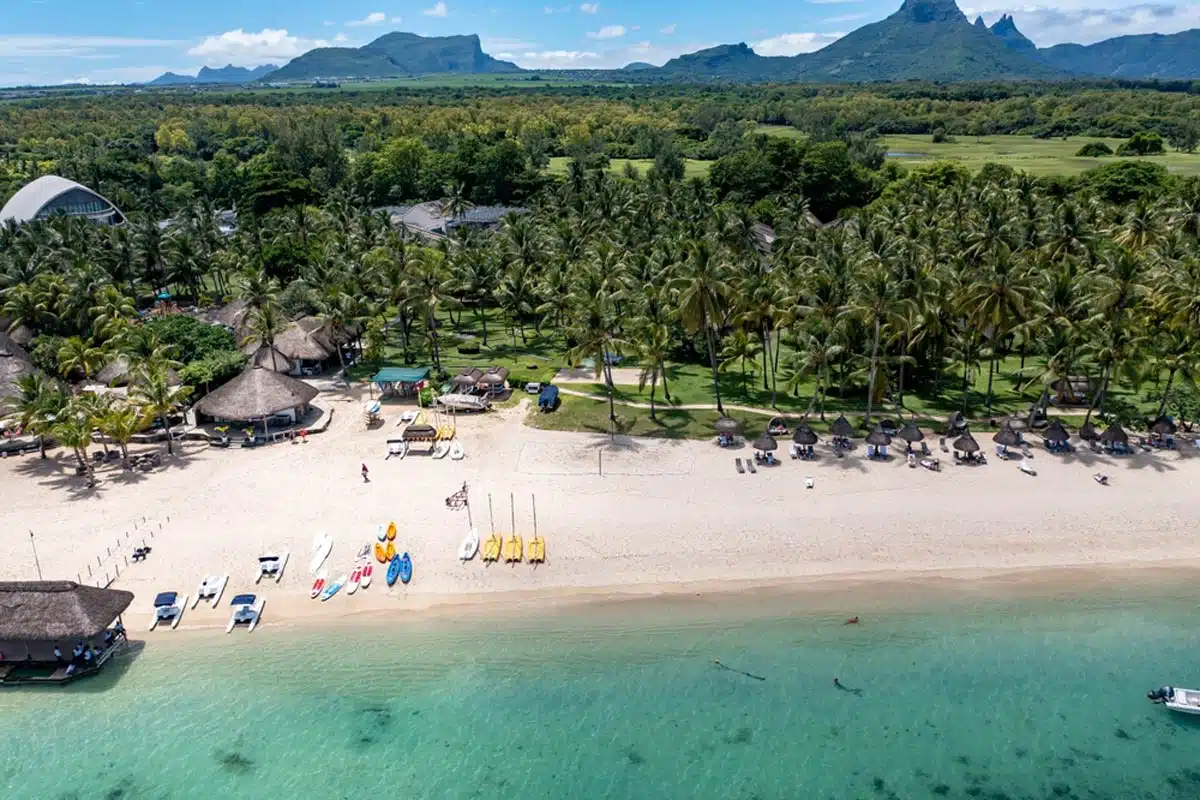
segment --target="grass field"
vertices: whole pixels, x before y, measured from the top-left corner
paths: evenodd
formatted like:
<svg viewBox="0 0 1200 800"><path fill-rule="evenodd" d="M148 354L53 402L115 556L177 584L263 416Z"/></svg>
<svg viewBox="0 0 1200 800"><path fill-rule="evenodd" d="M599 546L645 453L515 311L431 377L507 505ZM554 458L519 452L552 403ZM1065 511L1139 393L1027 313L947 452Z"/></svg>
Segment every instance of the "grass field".
<svg viewBox="0 0 1200 800"><path fill-rule="evenodd" d="M642 176L653 165L653 161L649 159L630 159L614 158L610 160L608 170L610 174L621 175L627 163L632 163ZM706 177L713 162L691 159L687 159L685 163L685 178ZM552 157L548 170L553 175L567 175L570 157Z"/></svg>
<svg viewBox="0 0 1200 800"><path fill-rule="evenodd" d="M444 313L441 334L442 367L451 374L465 366L505 366L520 381L550 382L568 360L564 345L559 337L538 335L532 328L526 328L526 341L508 327L504 314L493 308L487 311L489 347L481 347L482 328L477 317L464 313L457 325ZM618 430L639 435L699 438L711 436L715 411L683 409L679 406L714 404L710 369L706 363L671 363L668 368L669 403L660 384L655 395L661 419L651 421L648 409L617 405ZM903 411L888 403L876 408L876 417L914 414L922 420L944 420L949 413L962 408L961 373L947 365L939 392L932 385L907 386ZM608 432L608 402L563 396L563 406L552 415L531 414L530 424L538 428ZM744 381L738 365L718 375L722 398L726 405L770 409L773 392L763 388L759 365L748 363ZM1020 359L1014 356L1000 362L993 383L992 418L1023 410L1038 397L1037 386L1018 388ZM428 338L414 330L407 364L404 359L398 331L394 330L384 359L377 363L363 363L350 368L351 379L366 380L381 366L430 365ZM794 394L785 391L783 374L777 377L776 409L783 415L799 416L806 412L816 383L805 380ZM1159 387L1149 382L1139 393L1116 385L1109 390L1112 401L1135 406L1144 414L1152 414L1157 406ZM823 408L830 422L842 411L852 415L865 411L865 394L859 389L839 398L836 385L828 394ZM967 409L972 418L986 418L987 364L973 375ZM617 385L613 396L619 401L649 403L650 391L633 385ZM767 420L759 415L733 413L744 420L747 432L761 431ZM570 389L604 397L605 387L599 383L569 384ZM462 354L457 346L466 337L480 344L480 353ZM636 367L636 363L626 358L621 367ZM1071 409L1068 413L1081 415L1085 409ZM780 364L788 361L787 347ZM1029 359L1026 366L1032 368L1037 361Z"/></svg>

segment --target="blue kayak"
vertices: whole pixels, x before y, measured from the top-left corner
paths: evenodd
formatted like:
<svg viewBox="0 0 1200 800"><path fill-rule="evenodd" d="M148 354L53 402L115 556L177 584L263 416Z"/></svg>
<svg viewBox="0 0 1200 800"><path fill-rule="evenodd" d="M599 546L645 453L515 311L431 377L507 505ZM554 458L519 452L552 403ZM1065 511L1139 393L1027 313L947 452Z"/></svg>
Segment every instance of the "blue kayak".
<svg viewBox="0 0 1200 800"><path fill-rule="evenodd" d="M386 582L389 587L393 586L401 575L401 558L397 555L392 558L387 569Z"/></svg>
<svg viewBox="0 0 1200 800"><path fill-rule="evenodd" d="M412 578L412 562L408 553L406 551L401 557L399 567L400 579L404 584L408 584Z"/></svg>

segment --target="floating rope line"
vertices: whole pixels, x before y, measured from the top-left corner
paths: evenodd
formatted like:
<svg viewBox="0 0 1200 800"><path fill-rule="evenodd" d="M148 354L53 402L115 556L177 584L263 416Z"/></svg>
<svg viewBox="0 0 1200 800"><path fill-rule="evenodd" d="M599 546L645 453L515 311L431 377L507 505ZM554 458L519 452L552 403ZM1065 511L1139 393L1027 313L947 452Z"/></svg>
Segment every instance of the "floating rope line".
<svg viewBox="0 0 1200 800"><path fill-rule="evenodd" d="M765 677L756 675L751 673L733 668L721 662L718 659L714 659L714 664L719 668L759 681L766 681Z"/></svg>

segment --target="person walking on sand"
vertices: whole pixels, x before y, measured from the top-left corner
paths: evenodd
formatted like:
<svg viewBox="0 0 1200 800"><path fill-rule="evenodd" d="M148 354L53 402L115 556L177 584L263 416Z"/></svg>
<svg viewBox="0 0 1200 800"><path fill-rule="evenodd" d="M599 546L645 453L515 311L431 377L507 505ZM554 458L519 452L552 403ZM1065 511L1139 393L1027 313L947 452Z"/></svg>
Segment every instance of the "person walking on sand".
<svg viewBox="0 0 1200 800"><path fill-rule="evenodd" d="M370 483L369 475L369 471L367 466L364 462L361 467L361 473L364 483Z"/></svg>

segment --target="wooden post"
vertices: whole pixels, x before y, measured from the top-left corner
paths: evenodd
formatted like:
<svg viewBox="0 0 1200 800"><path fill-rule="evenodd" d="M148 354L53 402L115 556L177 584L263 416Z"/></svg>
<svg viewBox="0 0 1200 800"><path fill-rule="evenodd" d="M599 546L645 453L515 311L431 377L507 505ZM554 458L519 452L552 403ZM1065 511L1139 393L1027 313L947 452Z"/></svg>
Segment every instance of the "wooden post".
<svg viewBox="0 0 1200 800"><path fill-rule="evenodd" d="M513 493L510 492L510 502L511 524L511 531L515 536L515 505L513 499Z"/></svg>
<svg viewBox="0 0 1200 800"><path fill-rule="evenodd" d="M533 494L531 494L531 498L533 519L533 525L535 539L537 536L537 526L536 503L536 496Z"/></svg>

